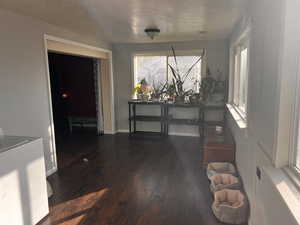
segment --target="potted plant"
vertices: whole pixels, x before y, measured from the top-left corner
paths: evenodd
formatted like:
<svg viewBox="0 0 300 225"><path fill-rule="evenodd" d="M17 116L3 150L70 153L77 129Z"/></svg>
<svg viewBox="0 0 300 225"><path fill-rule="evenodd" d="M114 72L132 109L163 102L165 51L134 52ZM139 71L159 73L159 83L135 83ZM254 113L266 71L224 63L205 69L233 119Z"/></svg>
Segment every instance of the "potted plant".
<svg viewBox="0 0 300 225"><path fill-rule="evenodd" d="M175 86L172 84L167 84L166 91L167 92L165 92L169 101L174 101L176 95Z"/></svg>
<svg viewBox="0 0 300 225"><path fill-rule="evenodd" d="M200 93L202 97L204 102L210 101L209 100L211 96L215 91L216 90L216 86L217 82L211 75L210 69L207 66L207 76L202 79L201 82L200 89Z"/></svg>
<svg viewBox="0 0 300 225"><path fill-rule="evenodd" d="M145 78L141 80L141 82L134 87L134 94L136 95L137 99L141 100L146 101L149 99L149 86Z"/></svg>
<svg viewBox="0 0 300 225"><path fill-rule="evenodd" d="M167 83L163 85L162 84L158 85L153 82L152 87L151 100L154 101L159 101L163 93L165 93L167 85Z"/></svg>
<svg viewBox="0 0 300 225"><path fill-rule="evenodd" d="M174 48L172 46L172 51L174 59L175 65L175 67L174 67L169 64L168 65L169 69L170 68L172 75L172 84L171 84L174 89L175 93L175 101L180 103L184 103L185 98L190 92L190 90L184 90L183 86L185 82L189 76L190 73L197 63L202 59L205 54L205 53L204 49L201 55L192 65L187 71L185 74L181 74L181 72L179 71L177 59Z"/></svg>

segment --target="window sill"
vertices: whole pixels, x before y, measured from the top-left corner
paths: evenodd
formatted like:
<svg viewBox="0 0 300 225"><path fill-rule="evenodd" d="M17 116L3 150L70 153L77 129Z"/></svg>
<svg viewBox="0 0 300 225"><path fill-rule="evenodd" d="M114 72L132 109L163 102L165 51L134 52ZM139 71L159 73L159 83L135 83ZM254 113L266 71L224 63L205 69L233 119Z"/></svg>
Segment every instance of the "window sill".
<svg viewBox="0 0 300 225"><path fill-rule="evenodd" d="M246 119L241 116L237 109L233 105L228 103L229 104L226 104L228 110L233 118L240 129L244 129L248 127L247 126Z"/></svg>
<svg viewBox="0 0 300 225"><path fill-rule="evenodd" d="M264 168L265 173L268 175L272 182L275 186L280 195L289 209L291 213L297 222L299 225L300 223L300 212L299 214L300 206L300 189L297 187L299 183L299 179L293 172L290 168L285 168L281 169L270 167L266 168ZM291 177L292 174L295 177Z"/></svg>

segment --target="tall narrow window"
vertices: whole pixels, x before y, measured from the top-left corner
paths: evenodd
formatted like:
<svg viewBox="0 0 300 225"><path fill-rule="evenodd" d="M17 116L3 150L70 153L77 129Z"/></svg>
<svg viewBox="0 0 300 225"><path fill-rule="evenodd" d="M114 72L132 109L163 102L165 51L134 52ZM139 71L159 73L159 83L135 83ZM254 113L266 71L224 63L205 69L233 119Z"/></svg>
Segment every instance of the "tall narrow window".
<svg viewBox="0 0 300 225"><path fill-rule="evenodd" d="M248 41L244 41L236 45L234 49L234 57L230 60L234 60L233 77L232 75L233 82L232 80L233 85L232 89L233 97L232 102L235 107L242 117L245 119L247 114L247 110L248 80L248 64L249 56L248 45Z"/></svg>
<svg viewBox="0 0 300 225"><path fill-rule="evenodd" d="M240 110L244 113L246 113L247 95L247 84L248 76L247 78L248 72L248 50L249 49L245 48L241 51L240 62L240 75L239 94L239 106Z"/></svg>

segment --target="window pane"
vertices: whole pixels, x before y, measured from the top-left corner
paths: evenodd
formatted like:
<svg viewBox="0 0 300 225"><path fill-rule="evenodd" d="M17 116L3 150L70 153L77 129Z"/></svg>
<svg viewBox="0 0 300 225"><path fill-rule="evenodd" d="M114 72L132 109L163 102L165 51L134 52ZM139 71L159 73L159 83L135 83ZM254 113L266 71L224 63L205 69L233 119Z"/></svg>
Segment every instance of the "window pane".
<svg viewBox="0 0 300 225"><path fill-rule="evenodd" d="M200 91L199 90L199 83L201 79L201 59L193 68L187 77L183 86L184 90L188 90L192 89L196 92ZM200 56L176 56L177 60L179 72L182 78L196 61L198 60ZM168 62L175 70L176 68L175 61L173 56L168 57ZM169 68L168 81L172 81L173 76L171 71Z"/></svg>
<svg viewBox="0 0 300 225"><path fill-rule="evenodd" d="M153 85L153 84L157 86L162 85L166 82L167 67L166 60L166 56L135 56L134 64L134 68L135 84L139 83L141 80L145 78L149 85Z"/></svg>
<svg viewBox="0 0 300 225"><path fill-rule="evenodd" d="M241 51L241 55L240 72L240 76L239 95L239 108L244 112L246 111L247 91L247 78L248 68L247 63L248 57L248 52L247 48L246 48Z"/></svg>
<svg viewBox="0 0 300 225"><path fill-rule="evenodd" d="M234 86L233 91L234 97L233 101L235 105L239 105L239 55L237 52L234 59Z"/></svg>

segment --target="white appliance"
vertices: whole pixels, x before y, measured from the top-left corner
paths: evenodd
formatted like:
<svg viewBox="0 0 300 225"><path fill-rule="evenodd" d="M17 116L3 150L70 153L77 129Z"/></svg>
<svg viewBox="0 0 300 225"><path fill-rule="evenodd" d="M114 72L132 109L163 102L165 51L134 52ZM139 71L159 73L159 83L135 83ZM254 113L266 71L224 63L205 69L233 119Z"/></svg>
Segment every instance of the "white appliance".
<svg viewBox="0 0 300 225"><path fill-rule="evenodd" d="M1 136L0 141L0 224L11 225L32 225L37 223L49 213L47 193L47 189L45 167L43 147L42 139L40 138L21 137L13 136Z"/></svg>

